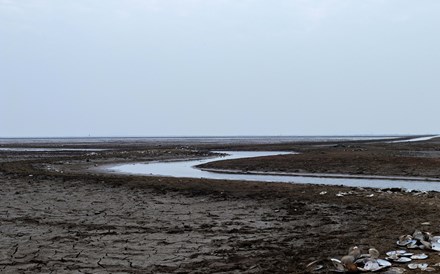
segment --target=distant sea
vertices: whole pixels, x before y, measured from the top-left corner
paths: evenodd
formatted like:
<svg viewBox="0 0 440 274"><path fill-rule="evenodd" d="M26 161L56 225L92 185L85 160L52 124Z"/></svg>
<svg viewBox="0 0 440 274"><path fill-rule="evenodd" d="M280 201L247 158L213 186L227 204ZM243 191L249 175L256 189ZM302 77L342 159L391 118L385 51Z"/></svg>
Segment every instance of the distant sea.
<svg viewBox="0 0 440 274"><path fill-rule="evenodd" d="M0 138L0 144L26 144L49 143L74 143L78 144L83 143L118 143L122 142L145 143L159 142L164 143L202 143L206 144L215 143L236 144L245 143L264 143L262 144L268 143L303 142L317 142L340 141L371 140L399 138L403 136L381 136L375 135L373 136L215 136L183 137L74 137L52 138Z"/></svg>

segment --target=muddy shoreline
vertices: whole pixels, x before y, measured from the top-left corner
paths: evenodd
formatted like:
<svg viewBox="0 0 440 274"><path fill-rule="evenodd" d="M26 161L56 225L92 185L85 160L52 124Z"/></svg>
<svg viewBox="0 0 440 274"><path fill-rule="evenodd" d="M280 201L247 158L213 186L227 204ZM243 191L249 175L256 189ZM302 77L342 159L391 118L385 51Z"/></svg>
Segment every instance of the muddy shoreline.
<svg viewBox="0 0 440 274"><path fill-rule="evenodd" d="M93 147L112 149L108 151L88 152L0 152L0 181L2 188L0 195L0 271L7 273L65 272L72 273L304 273L306 264L316 259L344 255L350 246L357 245L363 248L373 246L383 253L396 248L396 238L417 228L440 234L440 222L438 218L440 195L434 192L421 192L407 193L396 190L380 191L376 189L310 185L133 176L94 173L93 169L98 165L123 162L148 161L205 157L214 149L273 150L302 151L301 155L277 156L266 158L213 163L210 167L261 171L296 171L377 175L416 176L440 178L439 157L440 145L436 139L425 142L388 144L381 142L340 142L320 144L195 144L93 144ZM440 257L434 253L427 261L433 263L440 261Z"/></svg>

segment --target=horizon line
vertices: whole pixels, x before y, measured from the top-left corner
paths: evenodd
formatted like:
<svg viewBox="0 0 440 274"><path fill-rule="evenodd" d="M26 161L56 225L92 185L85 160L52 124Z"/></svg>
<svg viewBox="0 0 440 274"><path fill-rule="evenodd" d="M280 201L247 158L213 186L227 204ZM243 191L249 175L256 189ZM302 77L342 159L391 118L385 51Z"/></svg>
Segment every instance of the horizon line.
<svg viewBox="0 0 440 274"><path fill-rule="evenodd" d="M426 134L339 134L333 135L329 134L319 135L161 135L153 135L149 136L145 135L120 135L98 136L36 136L18 136L4 137L0 136L0 139L86 139L109 138L251 138L276 137L280 138L293 137L394 137L417 136L428 136L439 135L432 133Z"/></svg>

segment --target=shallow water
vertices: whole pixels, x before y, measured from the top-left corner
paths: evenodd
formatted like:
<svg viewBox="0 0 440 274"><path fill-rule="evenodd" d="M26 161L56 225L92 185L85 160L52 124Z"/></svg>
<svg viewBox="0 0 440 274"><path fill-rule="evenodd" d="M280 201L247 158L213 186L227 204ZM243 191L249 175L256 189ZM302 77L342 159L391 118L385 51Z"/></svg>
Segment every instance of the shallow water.
<svg viewBox="0 0 440 274"><path fill-rule="evenodd" d="M251 174L240 174L213 172L196 168L194 166L214 161L253 157L258 157L288 154L291 152L245 152L227 151L229 152L218 152L230 154L224 157L216 157L200 160L177 161L169 162L139 163L118 165L109 167L106 170L119 173L158 176L189 178L205 178L210 179L233 180L259 181L266 182L276 182L310 184L335 185L341 185L355 187L390 188L403 188L408 190L431 191L440 191L440 182L421 181L420 179L414 180L391 179L351 178L332 178L316 177L300 175L273 175Z"/></svg>
<svg viewBox="0 0 440 274"><path fill-rule="evenodd" d="M412 142L416 142L427 141L435 138L439 138L440 136L440 135L435 135L433 136L429 136L416 138L401 140L394 141L390 141L390 143L399 143Z"/></svg>
<svg viewBox="0 0 440 274"><path fill-rule="evenodd" d="M1 149L0 147L0 151L7 151L26 152L56 152L75 151L102 151L105 149L97 149L77 148L16 148L2 147Z"/></svg>

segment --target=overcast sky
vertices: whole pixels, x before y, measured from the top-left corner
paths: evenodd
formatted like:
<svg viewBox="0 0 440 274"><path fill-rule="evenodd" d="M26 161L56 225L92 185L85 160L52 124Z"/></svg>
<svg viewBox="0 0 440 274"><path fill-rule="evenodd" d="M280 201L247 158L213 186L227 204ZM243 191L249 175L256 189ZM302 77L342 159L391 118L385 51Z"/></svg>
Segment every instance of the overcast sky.
<svg viewBox="0 0 440 274"><path fill-rule="evenodd" d="M440 133L440 1L432 0L209 0L0 0L0 137L60 136L127 136L236 135L316 135Z"/></svg>

